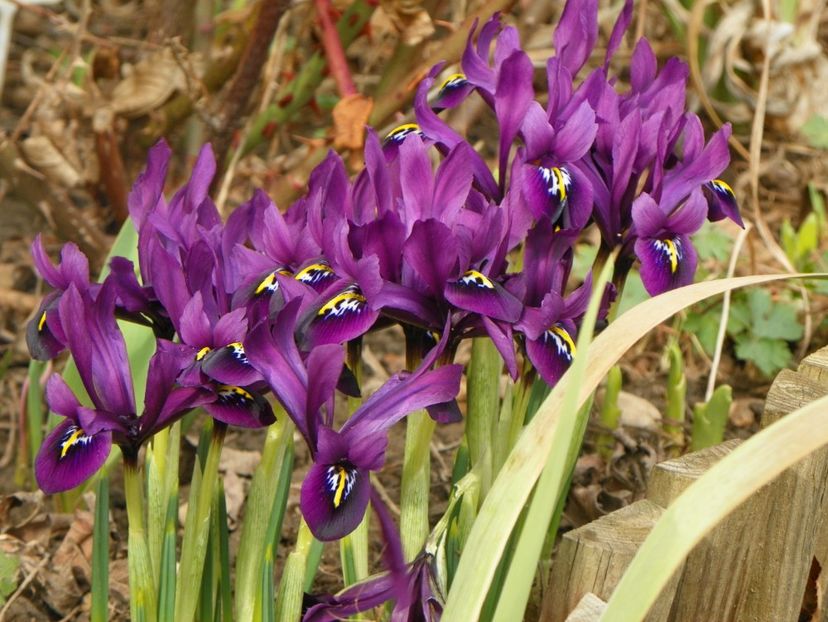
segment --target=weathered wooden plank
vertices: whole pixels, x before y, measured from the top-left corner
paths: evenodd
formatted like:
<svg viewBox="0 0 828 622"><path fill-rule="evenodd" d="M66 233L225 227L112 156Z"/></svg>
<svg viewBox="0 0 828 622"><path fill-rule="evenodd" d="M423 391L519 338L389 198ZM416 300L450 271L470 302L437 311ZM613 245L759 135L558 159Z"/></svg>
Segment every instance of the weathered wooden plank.
<svg viewBox="0 0 828 622"><path fill-rule="evenodd" d="M821 520L817 535L817 540L814 553L814 557L821 570L816 579L818 594L822 595L819 601L820 610L816 619L822 622L828 622L828 494L823 499L822 509L819 513ZM828 388L828 347L822 349L808 356L800 363L798 371L823 386Z"/></svg>
<svg viewBox="0 0 828 622"><path fill-rule="evenodd" d="M710 533L688 556L678 580L668 619L672 622L694 622L700 620L740 620L736 606L744 587L740 579L744 572L745 559L752 540L744 535L752 532L754 523L765 507L761 494L749 499ZM740 440L733 440L656 465L651 476L647 493L648 498L665 508L690 485L717 462L740 444Z"/></svg>
<svg viewBox="0 0 828 622"><path fill-rule="evenodd" d="M586 593L573 611L569 615L566 619L566 622L598 622L601 615L606 608L606 603L598 597L591 593Z"/></svg>
<svg viewBox="0 0 828 622"><path fill-rule="evenodd" d="M798 617L821 525L828 472L828 450L820 450L786 471L759 493L757 502L760 506L747 526L742 538L748 541L743 562L743 571L733 580L740 586L740 593L734 607L734 620L756 620L761 621L794 620ZM767 397L761 425L766 426L828 393L828 387L804 373L784 370L776 377Z"/></svg>
<svg viewBox="0 0 828 622"><path fill-rule="evenodd" d="M549 591L546 595L540 619L551 622L564 622L586 593L592 593L604 600L608 599L639 547L663 512L662 508L647 500L642 500L598 519L588 524L564 534L552 566ZM671 583L646 619L660 622L666 619L675 583Z"/></svg>
<svg viewBox="0 0 828 622"><path fill-rule="evenodd" d="M742 441L735 439L717 445L670 460L656 464L650 476L647 489L647 498L661 507L665 508L689 486L710 468L714 464L734 449Z"/></svg>

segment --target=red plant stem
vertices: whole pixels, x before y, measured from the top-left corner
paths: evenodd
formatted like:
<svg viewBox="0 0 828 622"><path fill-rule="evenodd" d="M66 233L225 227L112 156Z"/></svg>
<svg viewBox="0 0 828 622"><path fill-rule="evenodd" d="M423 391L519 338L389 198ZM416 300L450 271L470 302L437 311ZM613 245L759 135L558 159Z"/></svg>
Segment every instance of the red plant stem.
<svg viewBox="0 0 828 622"><path fill-rule="evenodd" d="M332 20L330 14L331 9L330 0L315 0L315 4L322 31L322 42L327 57L329 69L336 82L339 93L343 98L357 93L345 56L344 49L335 25Z"/></svg>

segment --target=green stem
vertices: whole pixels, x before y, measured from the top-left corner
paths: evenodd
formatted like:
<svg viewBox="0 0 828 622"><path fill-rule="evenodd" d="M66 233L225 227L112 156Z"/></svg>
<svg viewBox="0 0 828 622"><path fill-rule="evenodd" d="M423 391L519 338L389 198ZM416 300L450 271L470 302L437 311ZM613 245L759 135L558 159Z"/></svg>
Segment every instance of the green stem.
<svg viewBox="0 0 828 622"><path fill-rule="evenodd" d="M340 540L340 555L343 572L343 579L345 586L351 585L368 576L368 533L370 521L370 512L366 511L362 520L355 530ZM348 365L355 377L357 384L361 386L363 375L361 352L361 338L348 342ZM361 406L362 398L349 396L347 401L349 417Z"/></svg>
<svg viewBox="0 0 828 622"><path fill-rule="evenodd" d="M468 413L466 423L466 431L472 468L477 470L481 479L481 499L485 497L492 480L493 445L498 417L499 407L499 383L502 364L499 354L492 341L484 336L473 340L471 359L468 375Z"/></svg>
<svg viewBox="0 0 828 622"><path fill-rule="evenodd" d="M407 418L407 424L403 468L401 484L400 525L401 537L406 560L413 560L421 550L429 532L428 510L430 489L430 442L436 424L424 409L410 414Z"/></svg>
<svg viewBox="0 0 828 622"><path fill-rule="evenodd" d="M289 481L292 467L292 438L294 427L291 420L281 411L277 421L268 428L261 460L256 469L247 499L236 564L235 595L235 619L239 622L250 622L254 619L257 598L262 582L262 565L266 563L267 548L262 546L263 541L271 548L271 560L273 556L274 539L268 536L268 530L280 531L287 495L279 496L279 491L283 488L273 483Z"/></svg>
<svg viewBox="0 0 828 622"><path fill-rule="evenodd" d="M95 505L95 519L93 535L91 605L90 622L104 622L108 619L109 563L109 481L108 477L104 476L99 479Z"/></svg>
<svg viewBox="0 0 828 622"><path fill-rule="evenodd" d="M143 481L137 463L137 456L124 455L124 485L128 518L128 557L131 619L136 621L155 622L157 599L147 538L144 525L144 516Z"/></svg>
<svg viewBox="0 0 828 622"><path fill-rule="evenodd" d="M297 538L295 549L289 554L280 583L275 619L279 622L294 622L300 618L308 556L314 539L307 525L302 521Z"/></svg>
<svg viewBox="0 0 828 622"><path fill-rule="evenodd" d="M175 621L180 622L190 622L194 618L198 599L210 530L210 520L213 496L216 490L216 484L218 477L218 464L227 425L216 421L203 470L200 467L199 461L196 462L182 544L175 607Z"/></svg>

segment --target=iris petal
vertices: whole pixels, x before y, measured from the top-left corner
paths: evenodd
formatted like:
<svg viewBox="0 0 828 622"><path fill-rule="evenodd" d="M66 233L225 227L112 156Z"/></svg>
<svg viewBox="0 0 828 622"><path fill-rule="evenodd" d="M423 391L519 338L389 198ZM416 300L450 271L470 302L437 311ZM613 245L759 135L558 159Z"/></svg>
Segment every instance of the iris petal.
<svg viewBox="0 0 828 622"><path fill-rule="evenodd" d="M319 345L344 342L355 338L367 332L373 325L379 315L369 307L367 300L360 289L355 285L351 285L305 317L301 323L302 327L300 331L303 335L306 346L311 348Z"/></svg>
<svg viewBox="0 0 828 622"><path fill-rule="evenodd" d="M526 182L523 187L523 193L529 210L536 219L546 215L554 225L560 220L563 213L568 205L574 189L574 177L566 167L527 166L525 170L526 174Z"/></svg>
<svg viewBox="0 0 828 622"><path fill-rule="evenodd" d="M318 262L309 265L298 271L294 276L295 279L310 286L320 293L329 285L331 284L336 277L334 270L326 263L322 262Z"/></svg>
<svg viewBox="0 0 828 622"><path fill-rule="evenodd" d="M234 385L217 385L216 390L216 401L205 406L205 410L214 418L230 425L248 428L257 428L269 425L276 420L270 405L259 393Z"/></svg>
<svg viewBox="0 0 828 622"><path fill-rule="evenodd" d="M445 298L458 308L478 313L496 319L509 322L514 322L518 320L521 314L522 308L520 301L507 291L499 284L476 270L467 270L458 281L447 284L444 291Z"/></svg>
<svg viewBox="0 0 828 622"><path fill-rule="evenodd" d="M473 89L473 87L462 73L455 73L446 78L439 88L432 107L437 111L453 108L463 102Z"/></svg>
<svg viewBox="0 0 828 622"><path fill-rule="evenodd" d="M646 290L652 295L657 295L666 291L691 283L694 275L697 263L697 256L688 236L680 235L679 236L659 238L641 238L635 242L635 252L641 263L641 277Z"/></svg>
<svg viewBox="0 0 828 622"><path fill-rule="evenodd" d="M38 484L45 493L52 494L74 488L92 476L104 463L109 455L112 443L111 432L106 431L88 435L72 419L65 419L45 439L35 462L35 473Z"/></svg>
<svg viewBox="0 0 828 622"><path fill-rule="evenodd" d="M572 363L576 350L574 340L574 326L567 327L562 323L556 323L551 326L535 340L527 339L526 344L526 354L544 381L551 386L557 383Z"/></svg>
<svg viewBox="0 0 828 622"><path fill-rule="evenodd" d="M343 537L355 529L363 518L369 500L370 488L367 472L361 471L345 459L334 464L314 464L310 469L302 485L300 503L303 515L311 531L317 539L324 541L336 540Z"/></svg>
<svg viewBox="0 0 828 622"><path fill-rule="evenodd" d="M407 123L396 127L387 134L383 140L383 145L386 145L394 143L399 144L408 136L412 134L417 134L423 139L424 135L419 125L415 123Z"/></svg>
<svg viewBox="0 0 828 622"><path fill-rule="evenodd" d="M726 182L720 179L716 179L704 185L707 191L708 201L708 219L712 222L716 222L725 218L729 218L744 229L744 225L740 214L734 191Z"/></svg>
<svg viewBox="0 0 828 622"><path fill-rule="evenodd" d="M201 370L210 377L219 382L227 385L246 386L251 385L262 379L261 375L251 366L248 360L242 343L234 342L224 347L212 350L202 359Z"/></svg>

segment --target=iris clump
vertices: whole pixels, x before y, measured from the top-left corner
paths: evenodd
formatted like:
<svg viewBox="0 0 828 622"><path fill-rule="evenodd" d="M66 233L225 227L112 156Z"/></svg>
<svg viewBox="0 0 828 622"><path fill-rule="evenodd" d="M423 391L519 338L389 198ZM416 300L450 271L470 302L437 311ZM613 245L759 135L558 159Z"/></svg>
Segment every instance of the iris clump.
<svg viewBox="0 0 828 622"><path fill-rule="evenodd" d="M32 357L45 360L70 351L92 405L83 405L59 376L48 381L47 402L63 419L45 441L36 462L37 482L49 494L70 489L92 476L104 463L114 442L133 465L144 442L194 409L201 408L220 426L262 427L276 420L267 395L273 395L307 444L313 463L302 484L300 506L310 531L320 540L340 539L356 529L374 498L393 554L389 574L333 597L316 598L309 620L352 615L393 598L403 619L438 619L442 594L426 552L405 566L369 477L383 466L390 427L411 413L425 408L438 424L463 419L455 402L464 368L452 362L462 339L489 336L510 376L556 384L576 356L575 340L592 291L591 276L582 284L572 283L573 248L587 229L596 228L600 242L597 262L616 261L615 281L603 292L602 317L606 316L631 267L637 262L646 291L654 295L691 283L698 263L691 237L707 219L741 221L731 188L719 178L729 163L727 125L706 139L700 119L686 108L687 66L674 58L659 69L652 48L644 38L634 48L626 87L610 71L610 63L628 27L633 6L627 1L612 32L602 65L584 74L598 36L596 1L568 1L554 36L555 55L545 63L545 88L535 89L540 73L521 46L517 31L495 16L470 34L460 69L434 88L443 65L435 66L416 90L415 121L389 131L383 141L368 127L362 169L351 179L340 156L332 152L311 174L305 195L282 212L261 190L223 222L208 193L217 166L209 144L202 149L188 182L168 200L163 193L171 152L163 141L154 147L129 197L130 216L138 232L138 265L116 256L103 283L90 282L87 260L73 244L65 246L57 267L49 261L39 239L32 246L37 268L54 290L44 300L27 333ZM333 424L336 391L358 397L358 358L350 355L365 333L395 324L403 327L411 369L391 377L339 426ZM479 96L491 110L499 132L486 145L495 155L496 175L484 157L440 115ZM125 343L116 318L151 327L156 340L142 413L138 414Z"/></svg>

